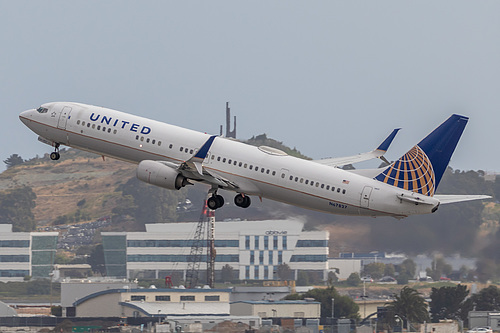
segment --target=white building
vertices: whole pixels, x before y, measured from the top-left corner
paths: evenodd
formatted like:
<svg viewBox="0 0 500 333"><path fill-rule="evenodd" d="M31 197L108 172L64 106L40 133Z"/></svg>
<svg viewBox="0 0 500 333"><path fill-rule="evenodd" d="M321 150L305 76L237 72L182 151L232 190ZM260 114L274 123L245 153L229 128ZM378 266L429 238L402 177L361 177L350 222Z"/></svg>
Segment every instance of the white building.
<svg viewBox="0 0 500 333"><path fill-rule="evenodd" d="M230 312L229 298L231 289L142 289L109 289L97 292L75 300L73 304L75 308L75 316L80 317L143 317L188 316L229 316Z"/></svg>
<svg viewBox="0 0 500 333"><path fill-rule="evenodd" d="M278 266L285 263L290 267L296 280L298 271L314 272L326 280L328 269L328 247L329 233L325 231L303 231L303 222L296 220L270 220L260 221L215 222L215 237L216 259L215 264L216 274L220 274L221 268L227 264L233 268L234 279L245 280L267 280L276 279ZM197 223L166 223L162 224L146 224L146 232L102 232L106 267L108 276L132 278L161 278L177 273L185 277L188 265L191 260L190 254ZM206 270L206 246L204 242L200 270Z"/></svg>
<svg viewBox="0 0 500 333"><path fill-rule="evenodd" d="M48 278L52 270L55 258L56 248L58 232L12 232L12 225L8 224L0 224L0 281L4 282L11 281L23 281L25 276L31 276L34 278Z"/></svg>

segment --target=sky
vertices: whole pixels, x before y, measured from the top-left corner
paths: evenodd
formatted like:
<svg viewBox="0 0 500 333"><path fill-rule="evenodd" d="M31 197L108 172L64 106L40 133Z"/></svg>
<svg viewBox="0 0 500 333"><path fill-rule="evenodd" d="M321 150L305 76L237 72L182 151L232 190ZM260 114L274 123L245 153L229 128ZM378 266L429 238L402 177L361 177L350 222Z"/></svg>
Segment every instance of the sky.
<svg viewBox="0 0 500 333"><path fill-rule="evenodd" d="M450 164L455 169L500 172L500 36L500 1L333 1L46 1L0 0L0 141L0 157L2 161L12 154L18 154L26 159L49 152L52 148L37 141L37 136L19 121L18 114L47 102L70 101L103 106L208 133L219 134L220 125L225 123L225 102L230 102L232 115L237 115L237 138L244 139L264 133L313 158L348 156L373 149L396 127L402 128L386 156L390 160L397 159L453 113L465 114L470 120Z"/></svg>

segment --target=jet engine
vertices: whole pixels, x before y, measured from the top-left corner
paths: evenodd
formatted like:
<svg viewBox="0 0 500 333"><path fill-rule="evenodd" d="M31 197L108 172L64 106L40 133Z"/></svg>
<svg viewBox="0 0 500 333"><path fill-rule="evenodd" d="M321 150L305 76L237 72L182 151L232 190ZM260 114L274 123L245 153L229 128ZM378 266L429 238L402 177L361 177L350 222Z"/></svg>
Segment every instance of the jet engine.
<svg viewBox="0 0 500 333"><path fill-rule="evenodd" d="M136 171L136 175L138 179L147 183L161 187L173 190L178 190L183 187L189 184L189 181L176 170L169 166L157 161L145 160L140 162L138 166Z"/></svg>

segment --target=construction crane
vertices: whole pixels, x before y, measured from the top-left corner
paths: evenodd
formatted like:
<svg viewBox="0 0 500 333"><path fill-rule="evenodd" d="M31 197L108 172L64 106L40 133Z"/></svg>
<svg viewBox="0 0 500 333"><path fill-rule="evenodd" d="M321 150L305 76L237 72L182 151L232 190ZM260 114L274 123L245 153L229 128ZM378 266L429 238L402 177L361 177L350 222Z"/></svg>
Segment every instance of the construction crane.
<svg viewBox="0 0 500 333"><path fill-rule="evenodd" d="M209 209L205 199L198 224L196 229L188 259L188 266L186 274L186 284L189 289L195 288L198 283L200 266L203 255L203 250L205 244L207 248L207 284L212 288L214 287L215 273L214 275L215 253L214 237L215 231L215 216L214 211ZM205 229L207 232L207 244L204 243L204 239ZM211 225L207 229L207 224Z"/></svg>

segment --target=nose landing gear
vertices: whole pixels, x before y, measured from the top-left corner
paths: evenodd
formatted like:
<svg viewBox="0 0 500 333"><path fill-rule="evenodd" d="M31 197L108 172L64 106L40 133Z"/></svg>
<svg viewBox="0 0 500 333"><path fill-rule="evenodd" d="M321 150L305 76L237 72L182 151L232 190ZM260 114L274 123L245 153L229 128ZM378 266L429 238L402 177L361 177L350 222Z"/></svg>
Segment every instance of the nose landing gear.
<svg viewBox="0 0 500 333"><path fill-rule="evenodd" d="M50 159L53 160L59 160L60 158L59 148L60 144L58 143L56 143L55 146L55 151L50 154Z"/></svg>

